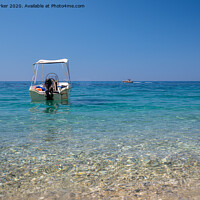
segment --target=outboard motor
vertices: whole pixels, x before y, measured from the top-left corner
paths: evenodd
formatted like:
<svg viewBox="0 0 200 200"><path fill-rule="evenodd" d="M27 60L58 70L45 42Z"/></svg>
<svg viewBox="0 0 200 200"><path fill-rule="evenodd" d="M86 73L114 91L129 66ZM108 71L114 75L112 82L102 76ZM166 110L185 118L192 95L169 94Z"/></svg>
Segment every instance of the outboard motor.
<svg viewBox="0 0 200 200"><path fill-rule="evenodd" d="M50 78L48 79L46 79L45 82L45 91L47 100L53 100L53 91L54 79Z"/></svg>
<svg viewBox="0 0 200 200"><path fill-rule="evenodd" d="M49 100L53 100L53 97L55 93L58 93L58 89L57 84L58 86L58 80L59 82L57 74L53 73L48 73L46 77L44 86L45 86L46 99Z"/></svg>

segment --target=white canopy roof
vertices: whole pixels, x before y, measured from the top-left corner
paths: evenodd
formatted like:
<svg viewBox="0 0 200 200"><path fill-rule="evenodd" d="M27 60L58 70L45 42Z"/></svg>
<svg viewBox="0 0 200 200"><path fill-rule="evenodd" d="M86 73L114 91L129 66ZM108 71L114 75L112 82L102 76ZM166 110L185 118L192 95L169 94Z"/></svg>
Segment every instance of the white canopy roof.
<svg viewBox="0 0 200 200"><path fill-rule="evenodd" d="M57 60L40 60L37 62L33 64L48 64L61 63L67 63L68 61L68 59L61 59Z"/></svg>

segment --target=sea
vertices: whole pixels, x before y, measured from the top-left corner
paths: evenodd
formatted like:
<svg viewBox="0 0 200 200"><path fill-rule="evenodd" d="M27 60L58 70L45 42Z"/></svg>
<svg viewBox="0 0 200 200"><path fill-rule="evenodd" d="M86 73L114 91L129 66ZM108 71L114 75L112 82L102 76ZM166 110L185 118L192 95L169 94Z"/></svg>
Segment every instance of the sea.
<svg viewBox="0 0 200 200"><path fill-rule="evenodd" d="M185 199L200 199L199 187L200 183L200 82L160 82L140 81L132 83L123 83L119 81L90 81L73 81L68 102L56 102L52 101L38 102L31 102L29 92L30 82L0 82L0 199Z"/></svg>

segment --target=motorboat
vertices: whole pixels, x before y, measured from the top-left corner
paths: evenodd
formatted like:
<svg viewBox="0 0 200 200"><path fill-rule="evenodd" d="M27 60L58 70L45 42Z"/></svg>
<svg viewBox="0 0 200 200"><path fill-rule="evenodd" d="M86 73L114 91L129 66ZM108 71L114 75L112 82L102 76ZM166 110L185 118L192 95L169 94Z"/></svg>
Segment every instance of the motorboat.
<svg viewBox="0 0 200 200"><path fill-rule="evenodd" d="M134 82L130 80L132 79L127 79L129 80L124 80L123 83L132 83Z"/></svg>
<svg viewBox="0 0 200 200"><path fill-rule="evenodd" d="M33 74L32 81L31 85L29 89L30 93L31 101L38 101L53 100L57 101L68 100L69 92L69 91L71 87L70 78L69 67L69 63L68 59L60 59L58 60L40 60L37 62L33 64ZM61 81L59 81L58 75L55 73L51 72L46 74L46 76L44 80L43 79L44 76L43 71L43 65L49 65L52 64L61 64L64 71L62 74L64 75L65 80ZM42 69L42 80L37 80L38 69L41 65Z"/></svg>

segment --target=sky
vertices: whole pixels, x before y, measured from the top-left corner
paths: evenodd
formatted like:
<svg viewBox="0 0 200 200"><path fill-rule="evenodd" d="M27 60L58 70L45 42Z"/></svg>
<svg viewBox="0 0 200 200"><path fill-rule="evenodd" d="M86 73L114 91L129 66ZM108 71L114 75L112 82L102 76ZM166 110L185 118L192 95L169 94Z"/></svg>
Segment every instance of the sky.
<svg viewBox="0 0 200 200"><path fill-rule="evenodd" d="M1 0L0 4L21 3L22 5L29 4L80 4L86 6L83 8L18 8L0 8L0 81L30 81L32 77L32 64L41 59L58 59L65 58L69 59L71 78L72 81L120 81L129 78L136 81L200 81L200 0L42 0Z"/></svg>

